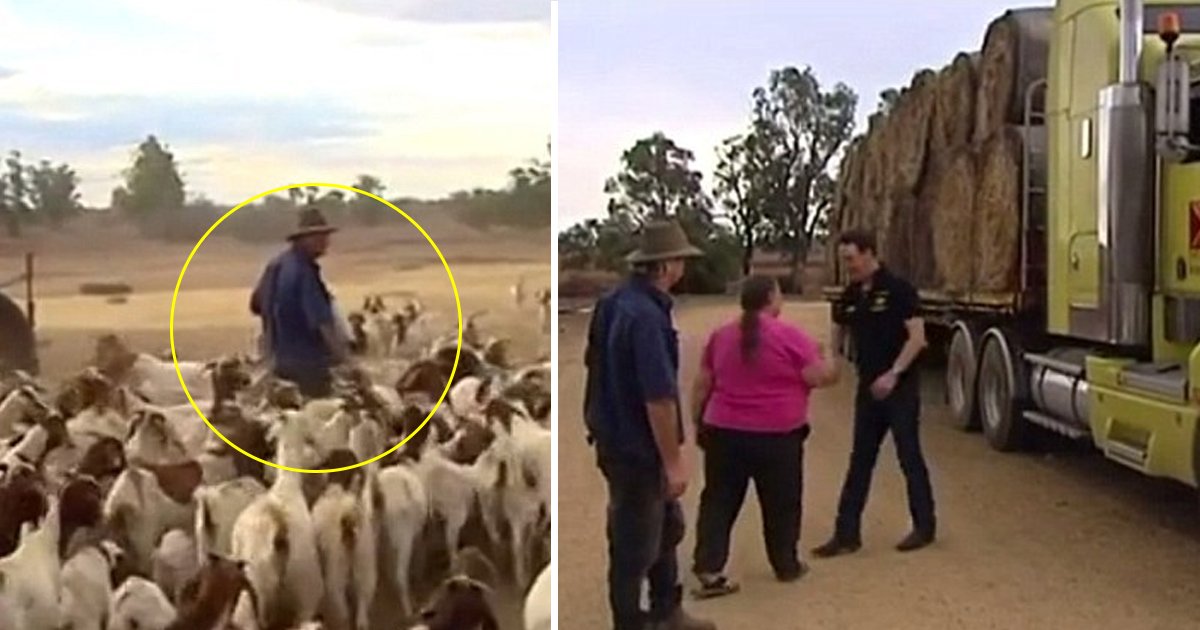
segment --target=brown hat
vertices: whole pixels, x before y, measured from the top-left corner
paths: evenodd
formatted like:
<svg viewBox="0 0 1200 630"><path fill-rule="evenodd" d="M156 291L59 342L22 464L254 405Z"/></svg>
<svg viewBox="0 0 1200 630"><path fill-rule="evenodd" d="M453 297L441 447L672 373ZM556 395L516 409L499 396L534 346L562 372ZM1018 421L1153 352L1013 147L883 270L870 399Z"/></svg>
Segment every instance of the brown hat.
<svg viewBox="0 0 1200 630"><path fill-rule="evenodd" d="M643 226L640 236L640 242L638 248L627 256L627 262L634 264L682 258L703 257L703 252L691 244L679 223L674 220L661 220L647 223Z"/></svg>
<svg viewBox="0 0 1200 630"><path fill-rule="evenodd" d="M287 240L293 240L307 235L337 232L337 228L329 224L318 208L310 207L301 212L299 218L298 227L295 231L288 235Z"/></svg>

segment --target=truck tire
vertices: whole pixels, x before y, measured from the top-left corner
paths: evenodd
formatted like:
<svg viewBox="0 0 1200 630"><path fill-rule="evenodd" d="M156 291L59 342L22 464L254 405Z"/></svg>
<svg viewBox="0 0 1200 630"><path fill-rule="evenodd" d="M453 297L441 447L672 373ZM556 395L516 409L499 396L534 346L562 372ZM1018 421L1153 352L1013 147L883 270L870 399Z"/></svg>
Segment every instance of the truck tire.
<svg viewBox="0 0 1200 630"><path fill-rule="evenodd" d="M959 319L951 325L951 338L947 351L945 373L945 387L947 403L956 427L968 431L978 430L980 426L979 416L976 403L976 379L979 363L979 336L973 325Z"/></svg>
<svg viewBox="0 0 1200 630"><path fill-rule="evenodd" d="M993 448L1005 452L1018 450L1025 445L1029 430L1029 423L1022 415L1029 401L1027 372L1022 356L1021 346L1012 334L1000 328L991 328L983 335L977 382L976 405L984 434Z"/></svg>
<svg viewBox="0 0 1200 630"><path fill-rule="evenodd" d="M6 296L0 294L0 372L18 369L37 376L39 369L36 353L36 345L33 332L21 308Z"/></svg>

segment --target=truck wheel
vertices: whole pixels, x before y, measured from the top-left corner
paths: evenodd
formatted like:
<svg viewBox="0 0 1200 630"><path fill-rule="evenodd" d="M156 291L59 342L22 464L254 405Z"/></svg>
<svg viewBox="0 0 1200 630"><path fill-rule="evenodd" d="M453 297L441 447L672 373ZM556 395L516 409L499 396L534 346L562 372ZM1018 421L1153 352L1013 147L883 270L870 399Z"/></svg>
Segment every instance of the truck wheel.
<svg viewBox="0 0 1200 630"><path fill-rule="evenodd" d="M976 377L979 360L978 349L978 336L969 324L963 321L955 321L951 328L952 334L947 353L945 373L945 382L947 402L956 426L964 430L977 430L980 426L976 403Z"/></svg>
<svg viewBox="0 0 1200 630"><path fill-rule="evenodd" d="M1022 415L1028 400L1028 383L1020 346L1011 334L999 328L991 328L983 335L977 386L977 407L983 431L989 443L998 451L1012 451L1024 446L1030 423Z"/></svg>

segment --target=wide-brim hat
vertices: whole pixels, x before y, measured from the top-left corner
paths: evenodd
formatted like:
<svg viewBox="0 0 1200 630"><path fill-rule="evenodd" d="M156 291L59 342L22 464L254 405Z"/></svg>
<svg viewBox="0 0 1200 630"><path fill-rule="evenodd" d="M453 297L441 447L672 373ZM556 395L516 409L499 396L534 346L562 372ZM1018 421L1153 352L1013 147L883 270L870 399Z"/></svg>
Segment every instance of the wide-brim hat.
<svg viewBox="0 0 1200 630"><path fill-rule="evenodd" d="M316 234L326 234L335 232L339 229L330 224L318 208L308 208L300 213L297 229L287 236L287 240L294 240L301 237Z"/></svg>
<svg viewBox="0 0 1200 630"><path fill-rule="evenodd" d="M678 222L673 220L651 222L644 225L640 235L640 241L638 247L625 258L628 262L634 264L675 259L700 257L704 255L702 251L690 243L687 236Z"/></svg>

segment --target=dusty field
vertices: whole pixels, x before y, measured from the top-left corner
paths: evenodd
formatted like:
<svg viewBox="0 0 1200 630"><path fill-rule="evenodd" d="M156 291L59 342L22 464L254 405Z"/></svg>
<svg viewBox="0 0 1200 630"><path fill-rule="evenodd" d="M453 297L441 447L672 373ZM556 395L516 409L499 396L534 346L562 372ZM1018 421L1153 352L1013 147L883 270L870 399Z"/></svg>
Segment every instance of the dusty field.
<svg viewBox="0 0 1200 630"><path fill-rule="evenodd" d="M171 245L145 241L119 226L73 225L59 235L35 235L19 241L0 240L0 282L21 271L23 250L36 252L36 317L43 376L52 381L83 366L91 358L96 336L106 332L120 332L138 349L150 351L169 350L168 322L173 288L191 245ZM549 353L549 338L540 331L537 308L531 297L524 310L518 310L508 291L520 274L526 277L529 294L550 284L549 233L478 233L448 221L422 222L446 257L458 286L464 317L472 312L488 311L479 321L486 332L512 339L515 360L531 360ZM257 247L222 238L217 234L206 241L188 267L176 308L175 337L180 359L211 357L226 352L249 351L258 323L247 310L250 292L267 260L285 246L284 242ZM325 279L344 311L359 308L365 293L416 293L428 309L445 315L446 333L454 330L454 299L449 280L433 249L415 229L398 217L395 223L374 230L350 229L334 235L330 253L321 262ZM132 284L134 291L125 304L107 304L104 298L78 295L80 283L117 279ZM503 630L521 628L521 597L509 586L501 585L498 611ZM380 596L376 618L380 629L397 627L399 616ZM6 290L23 305L23 287ZM464 542L473 540L468 529Z"/></svg>
<svg viewBox="0 0 1200 630"><path fill-rule="evenodd" d="M0 282L21 272L23 251L35 251L36 320L43 368L49 379L75 369L87 360L97 333L119 331L144 350L169 350L168 323L175 281L193 244L166 244L142 240L123 227L90 222L72 225L59 235L36 234L18 241L0 240ZM532 298L524 311L517 311L508 290L519 275L526 275L529 292L549 285L549 233L479 233L449 221L434 221L422 225L438 243L458 285L464 317L473 312L488 311L479 321L486 329L512 337L518 358L534 358L549 351L548 340L540 332ZM248 313L248 296L266 261L286 245L282 243L253 246L221 237L219 230L206 241L189 264L176 307L175 338L180 359L204 357L223 352L248 350L258 323ZM335 234L330 253L321 262L327 283L344 311L359 307L365 293L416 293L430 310L446 315L447 332L453 332L455 307L450 282L436 255L418 231L398 216L395 222L373 230L354 228ZM104 298L78 295L80 283L120 279L134 288L126 304L108 304ZM24 288L15 285L5 291L24 305Z"/></svg>
<svg viewBox="0 0 1200 630"><path fill-rule="evenodd" d="M909 527L902 476L889 440L883 447L864 520L864 549L854 556L812 562L812 572L793 586L774 583L763 549L758 508L751 492L737 526L729 570L743 582L741 594L686 606L718 623L722 629L759 628L889 628L1170 629L1200 627L1200 587L1195 578L1200 561L1200 514L1189 489L1140 477L1090 452L1047 442L1034 454L1006 456L989 450L981 435L960 433L949 425L934 376L927 378L923 438L938 504L940 538L936 546L908 555L891 549ZM602 480L584 440L580 415L582 334L585 316L563 316L560 350L559 609L562 630L610 627L606 599L605 504ZM803 553L829 536L848 456L852 384L816 394L812 414L815 430L807 445ZM682 335L685 384L690 382L703 338L711 328L734 313L734 301L692 300L681 305L677 318ZM689 577L693 530L702 473L694 456L696 472L684 503L690 532L680 549L681 571ZM791 303L785 316L824 338L827 334L826 307Z"/></svg>

